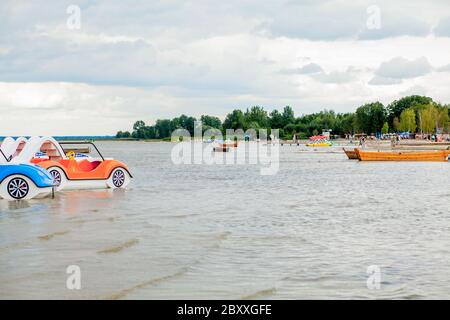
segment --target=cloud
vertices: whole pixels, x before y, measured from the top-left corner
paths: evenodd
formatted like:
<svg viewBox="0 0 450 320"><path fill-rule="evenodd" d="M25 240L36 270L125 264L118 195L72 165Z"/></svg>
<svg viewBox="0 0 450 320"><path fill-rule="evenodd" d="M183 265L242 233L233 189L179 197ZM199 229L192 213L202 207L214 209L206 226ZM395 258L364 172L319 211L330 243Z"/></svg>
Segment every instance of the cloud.
<svg viewBox="0 0 450 320"><path fill-rule="evenodd" d="M413 86L408 88L400 93L402 96L417 95L426 96L428 91L424 86L419 85L415 85Z"/></svg>
<svg viewBox="0 0 450 320"><path fill-rule="evenodd" d="M270 33L276 36L297 38L315 40L330 40L354 37L364 23L364 18L365 6L341 5L334 1L313 2L308 1L298 3L290 2L287 3L273 12L272 17L269 21L266 26ZM346 16L351 16L353 19L345 19Z"/></svg>
<svg viewBox="0 0 450 320"><path fill-rule="evenodd" d="M400 79L404 79L413 78L425 75L433 70L426 57L421 57L415 60L408 60L402 57L396 57L388 61L383 62L375 72L377 76L385 78Z"/></svg>
<svg viewBox="0 0 450 320"><path fill-rule="evenodd" d="M334 84L338 84L351 82L357 80L357 78L359 71L353 67L348 67L346 71L333 71L328 73L324 72L318 73L311 76L314 79L318 81L323 83Z"/></svg>
<svg viewBox="0 0 450 320"><path fill-rule="evenodd" d="M316 73L323 72L323 70L321 66L315 63L309 63L299 68L287 69L282 70L281 73L288 74L312 74Z"/></svg>
<svg viewBox="0 0 450 320"><path fill-rule="evenodd" d="M349 2L337 1L309 1L297 2L293 1L283 5L284 10L274 10L271 21L266 24L268 29L274 36L280 36L314 40L358 39L367 40L374 40L404 36L425 36L430 34L431 24L427 21L417 18L417 11L423 12L428 10L422 5L409 10L411 3L399 3L397 7L386 1L379 1L379 5L374 6L370 1ZM369 28L366 23L377 13L380 23L380 28L376 29ZM372 7L376 7L376 12L367 9Z"/></svg>
<svg viewBox="0 0 450 320"><path fill-rule="evenodd" d="M450 37L450 17L446 17L446 18L441 19L439 23L435 29L433 31L435 35L443 37Z"/></svg>
<svg viewBox="0 0 450 320"><path fill-rule="evenodd" d="M388 78L376 75L367 83L370 85L376 85L374 86L383 85L393 85L402 83L402 80L400 79Z"/></svg>
<svg viewBox="0 0 450 320"><path fill-rule="evenodd" d="M436 68L436 71L441 72L450 72L450 64L449 64Z"/></svg>
<svg viewBox="0 0 450 320"><path fill-rule="evenodd" d="M300 68L299 71L300 74L309 74L316 73L324 71L323 70L320 65L319 65L315 63L310 63Z"/></svg>
<svg viewBox="0 0 450 320"><path fill-rule="evenodd" d="M391 37L408 36L425 36L431 33L430 32L431 26L427 23L414 17L405 15L404 13L395 15L384 10L381 10L380 23L380 29L371 29L365 28L359 33L358 38L362 40L377 40Z"/></svg>

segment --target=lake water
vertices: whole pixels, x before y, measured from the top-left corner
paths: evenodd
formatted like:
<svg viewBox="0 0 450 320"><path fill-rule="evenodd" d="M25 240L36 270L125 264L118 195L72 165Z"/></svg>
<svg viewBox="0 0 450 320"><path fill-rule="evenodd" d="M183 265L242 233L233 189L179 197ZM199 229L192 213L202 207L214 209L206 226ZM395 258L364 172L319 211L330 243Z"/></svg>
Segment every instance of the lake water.
<svg viewBox="0 0 450 320"><path fill-rule="evenodd" d="M58 193L56 198L23 202L0 202L0 298L99 299L222 298L226 299L257 298L261 299L352 298L450 298L450 183L450 163L368 163L347 160L343 153L319 153L301 152L298 146L280 146L281 159L279 174L261 177L258 165L173 165L170 156L172 143L99 142L98 146L105 156L111 156L127 163L135 177L127 190L103 191L78 191ZM81 271L81 290L68 290L66 285L68 265L78 265ZM380 288L371 290L367 286L368 266L378 266L381 278Z"/></svg>

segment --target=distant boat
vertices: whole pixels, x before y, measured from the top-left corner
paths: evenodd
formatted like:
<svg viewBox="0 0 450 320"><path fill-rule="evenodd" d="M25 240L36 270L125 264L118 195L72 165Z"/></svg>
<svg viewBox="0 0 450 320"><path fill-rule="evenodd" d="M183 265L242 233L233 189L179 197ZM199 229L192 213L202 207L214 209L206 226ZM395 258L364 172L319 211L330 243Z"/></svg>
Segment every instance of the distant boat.
<svg viewBox="0 0 450 320"><path fill-rule="evenodd" d="M333 145L332 143L324 140L324 141L311 142L306 144L307 147L328 147Z"/></svg>
<svg viewBox="0 0 450 320"><path fill-rule="evenodd" d="M238 147L238 143L237 141L233 142L229 141L225 141L227 142L221 143L214 142L216 143L214 148L213 149L214 152L227 152L231 149L229 148L236 148Z"/></svg>
<svg viewBox="0 0 450 320"><path fill-rule="evenodd" d="M305 145L308 147L326 147L334 145L329 141L328 140L326 136L313 136L309 138L310 140L310 142Z"/></svg>
<svg viewBox="0 0 450 320"><path fill-rule="evenodd" d="M227 147L233 147L237 148L238 146L238 142L236 141L234 142L226 142L222 144L222 146Z"/></svg>
<svg viewBox="0 0 450 320"><path fill-rule="evenodd" d="M231 149L230 148L225 146L222 146L218 147L214 147L213 150L215 152L227 152Z"/></svg>
<svg viewBox="0 0 450 320"><path fill-rule="evenodd" d="M357 160L359 159L358 155L356 151L356 149L350 150L346 150L344 147L343 150L347 156L349 158L347 159L353 160Z"/></svg>
<svg viewBox="0 0 450 320"><path fill-rule="evenodd" d="M355 150L358 156L361 161L411 161L434 162L439 162L448 161L450 150L431 151L411 152L387 152L367 151L363 151L357 148Z"/></svg>

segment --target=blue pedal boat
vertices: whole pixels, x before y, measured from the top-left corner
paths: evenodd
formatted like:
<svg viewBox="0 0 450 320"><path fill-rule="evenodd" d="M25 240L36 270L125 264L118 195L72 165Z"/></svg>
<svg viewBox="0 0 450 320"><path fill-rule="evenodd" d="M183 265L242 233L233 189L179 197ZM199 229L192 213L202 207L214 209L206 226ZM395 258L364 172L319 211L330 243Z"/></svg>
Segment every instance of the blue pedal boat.
<svg viewBox="0 0 450 320"><path fill-rule="evenodd" d="M53 176L44 169L36 165L23 163L17 164L11 164L9 159L0 151L0 198L8 200L27 200L35 198L41 198L49 195L53 193L53 189L56 185L54 181Z"/></svg>

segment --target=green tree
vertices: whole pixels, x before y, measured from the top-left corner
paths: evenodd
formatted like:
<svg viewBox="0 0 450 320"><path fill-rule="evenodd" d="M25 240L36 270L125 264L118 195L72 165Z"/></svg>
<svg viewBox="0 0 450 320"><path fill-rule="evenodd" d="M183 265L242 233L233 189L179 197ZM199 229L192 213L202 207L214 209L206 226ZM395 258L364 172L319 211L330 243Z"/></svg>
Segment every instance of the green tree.
<svg viewBox="0 0 450 320"><path fill-rule="evenodd" d="M173 130L177 128L175 128L173 129L171 125L171 120L166 119L160 120L162 119L158 119L156 122L155 127L155 134L156 138L165 138L170 137Z"/></svg>
<svg viewBox="0 0 450 320"><path fill-rule="evenodd" d="M425 105L432 104L433 102L432 98L424 96L414 95L408 96L394 101L387 106L388 115L389 123L392 125L395 117L399 118L402 112L406 109L418 106L419 105Z"/></svg>
<svg viewBox="0 0 450 320"><path fill-rule="evenodd" d="M275 109L270 114L270 127L276 129L283 128L284 121L283 116L279 111Z"/></svg>
<svg viewBox="0 0 450 320"><path fill-rule="evenodd" d="M197 120L193 117L187 116L183 114L180 117L174 118L170 121L170 126L172 131L176 129L187 129L192 136L194 133L195 121Z"/></svg>
<svg viewBox="0 0 450 320"><path fill-rule="evenodd" d="M437 126L441 131L442 132L448 132L450 124L449 108L447 106L443 106L439 105L438 108L438 113Z"/></svg>
<svg viewBox="0 0 450 320"><path fill-rule="evenodd" d="M296 125L294 123L290 123L288 124L283 128L285 133L287 134L294 135L292 134L296 133Z"/></svg>
<svg viewBox="0 0 450 320"><path fill-rule="evenodd" d="M386 110L382 103L378 102L366 104L360 107L356 111L356 124L358 129L362 132L369 134L380 132L386 120Z"/></svg>
<svg viewBox="0 0 450 320"><path fill-rule="evenodd" d="M133 126L133 130L136 131L145 127L145 122L141 120L137 121L136 121Z"/></svg>
<svg viewBox="0 0 450 320"><path fill-rule="evenodd" d="M384 134L387 134L389 131L389 127L388 122L385 122L384 124L381 132Z"/></svg>
<svg viewBox="0 0 450 320"><path fill-rule="evenodd" d="M202 115L200 119L203 125L208 127L209 128L214 128L221 129L222 125L222 124L221 120L217 117L206 115Z"/></svg>
<svg viewBox="0 0 450 320"><path fill-rule="evenodd" d="M245 123L247 124L246 128L255 128L250 126L251 123L256 123L258 124L258 128L268 128L269 126L269 118L266 111L262 107L258 106L252 106L249 111L248 108L246 112L244 115L245 119Z"/></svg>
<svg viewBox="0 0 450 320"><path fill-rule="evenodd" d="M401 131L405 131L413 133L415 132L417 127L416 122L416 114L413 108L410 108L403 110L400 116L399 128Z"/></svg>
<svg viewBox="0 0 450 320"><path fill-rule="evenodd" d="M392 126L393 126L395 132L399 132L400 130L400 122L398 117L395 117L393 120Z"/></svg>
<svg viewBox="0 0 450 320"><path fill-rule="evenodd" d="M285 106L283 110L282 116L283 126L284 127L288 125L289 124L293 124L295 120L294 112L292 108L289 106Z"/></svg>
<svg viewBox="0 0 450 320"><path fill-rule="evenodd" d="M355 132L355 114L353 113L348 113L343 115L342 116L341 124L340 126L342 131L337 133L338 134L354 134Z"/></svg>
<svg viewBox="0 0 450 320"><path fill-rule="evenodd" d="M245 118L243 112L240 110L236 109L231 112L231 113L227 114L227 115L223 123L223 129L235 129L233 130L240 129L244 129L245 127Z"/></svg>
<svg viewBox="0 0 450 320"><path fill-rule="evenodd" d="M435 133L438 120L439 113L437 108L434 106L430 104L424 108L420 111L420 125L422 132L427 133Z"/></svg>

